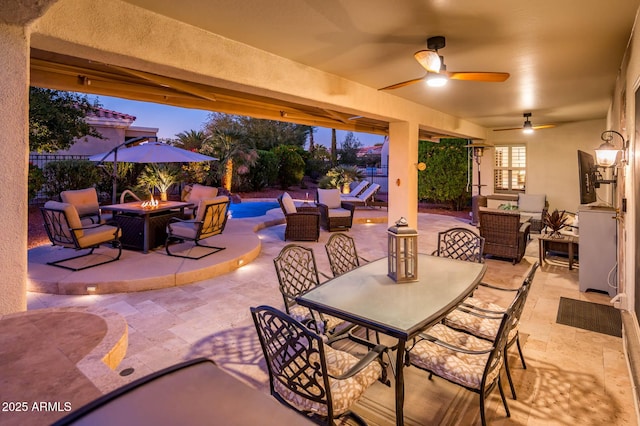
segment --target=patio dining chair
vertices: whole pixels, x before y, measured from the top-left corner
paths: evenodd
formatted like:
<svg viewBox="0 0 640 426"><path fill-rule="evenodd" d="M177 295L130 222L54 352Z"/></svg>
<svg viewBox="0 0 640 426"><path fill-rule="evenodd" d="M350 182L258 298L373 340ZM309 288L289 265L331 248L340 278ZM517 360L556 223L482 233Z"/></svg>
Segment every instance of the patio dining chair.
<svg viewBox="0 0 640 426"><path fill-rule="evenodd" d="M343 233L336 233L331 235L329 239L325 245L325 249L330 263L330 267L334 276L339 276L360 266L360 261L370 262L368 260L358 255L357 252L355 242L353 238Z"/></svg>
<svg viewBox="0 0 640 426"><path fill-rule="evenodd" d="M171 218L167 226L167 237L165 243L165 249L168 255L178 257L197 260L218 252L225 249L224 247L219 247L203 244L202 241L213 236L221 234L224 230L227 222L227 213L229 205L229 198L226 196L220 196L212 199L202 200L199 203L195 219L191 220L180 219L175 217ZM197 256L193 256L182 254L172 253L169 249L171 243L177 241L182 242L186 240L194 242L197 247L202 247L209 249L204 254Z"/></svg>
<svg viewBox="0 0 640 426"><path fill-rule="evenodd" d="M504 313L509 309L500 305L484 300L477 295L465 299L457 308L446 316L443 323L452 328L469 333L475 336L491 341L495 339L500 324L495 315ZM519 329L520 319L539 263L535 262L528 271L520 288L506 288L484 283L479 285L493 291L508 292L514 293L513 301L517 297L521 298L522 302L514 312L514 323L507 338L505 352L505 368L513 399L517 399L506 352L512 346L516 344L523 368L527 369L519 338Z"/></svg>
<svg viewBox="0 0 640 426"><path fill-rule="evenodd" d="M286 312L296 320L310 327L320 334L325 334L329 339L344 335L353 326L341 319L318 312L314 312L308 308L298 305L295 298L320 285L319 275L313 250L296 244L288 244L282 249L277 257L273 259L279 283L279 289L283 297ZM320 272L326 279L330 278Z"/></svg>
<svg viewBox="0 0 640 426"><path fill-rule="evenodd" d="M283 312L268 306L260 306L250 309L266 362L269 375L270 393L281 403L309 416L318 423L334 426L338 418L350 417L362 426L368 424L359 416L349 409L377 379L386 383L386 376L381 357L386 348L378 344L362 358L358 358L347 352L335 349L324 343L323 338Z"/></svg>
<svg viewBox="0 0 640 426"><path fill-rule="evenodd" d="M60 192L60 197L63 203L68 203L73 205L76 209L83 225L99 223L103 223L111 219L112 215L103 215L100 209L97 192L94 187L76 190L68 190Z"/></svg>
<svg viewBox="0 0 640 426"><path fill-rule="evenodd" d="M431 254L438 256L467 261L483 263L484 238L480 236L471 230L459 227L455 227L438 233L438 242L437 249Z"/></svg>
<svg viewBox="0 0 640 426"><path fill-rule="evenodd" d="M442 323L438 323L419 335L419 336L407 350L406 363L428 372L430 381L435 375L475 393L479 395L481 423L486 426L485 402L491 392L497 387L499 391L507 417L510 417L510 412L501 381L501 370L504 365L508 337L516 321L515 317L516 313L524 302L523 292L519 292L505 313L494 314L493 318L500 323L494 339L490 340L483 339L464 332L458 331Z"/></svg>
<svg viewBox="0 0 640 426"><path fill-rule="evenodd" d="M88 252L56 261L47 262L48 265L55 266L73 271L77 271L112 262L120 259L122 248L119 238L123 235L120 228L117 224L105 223L100 223L83 226L77 210L72 204L53 201L48 201L41 209L47 234L52 244L76 250L89 250ZM95 249L106 243L117 250L117 254L104 261L79 267L75 267L61 264L72 260L92 255Z"/></svg>

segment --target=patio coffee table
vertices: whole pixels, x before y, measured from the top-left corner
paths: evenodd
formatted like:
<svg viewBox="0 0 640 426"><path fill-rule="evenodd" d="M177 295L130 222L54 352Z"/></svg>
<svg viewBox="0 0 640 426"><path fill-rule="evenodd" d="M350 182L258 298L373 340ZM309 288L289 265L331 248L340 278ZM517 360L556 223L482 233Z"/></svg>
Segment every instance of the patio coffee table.
<svg viewBox="0 0 640 426"><path fill-rule="evenodd" d="M185 208L193 205L187 202L165 201L160 201L157 207L149 208L143 208L140 201L133 202L101 206L101 210L113 211L113 220L119 224L122 229L122 234L121 241L123 248L137 250L141 250L146 254L150 249L165 243L166 235L166 227L169 221L173 217L181 217L184 213Z"/></svg>
<svg viewBox="0 0 640 426"><path fill-rule="evenodd" d="M487 266L483 264L421 254L418 259L418 282L397 283L387 276L387 257L376 260L332 279L295 299L298 304L348 321L398 339L396 358L396 425L403 425L404 384L403 369L406 342L417 335L425 328L437 323L475 289L486 272Z"/></svg>

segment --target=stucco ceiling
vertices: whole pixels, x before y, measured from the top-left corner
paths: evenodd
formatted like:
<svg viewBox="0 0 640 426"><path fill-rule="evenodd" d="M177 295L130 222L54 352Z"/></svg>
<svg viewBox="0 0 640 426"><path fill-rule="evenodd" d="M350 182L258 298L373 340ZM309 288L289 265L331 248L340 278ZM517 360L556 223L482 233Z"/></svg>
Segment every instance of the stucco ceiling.
<svg viewBox="0 0 640 426"><path fill-rule="evenodd" d="M393 94L490 128L521 126L523 112L531 111L533 124L558 123L605 117L612 92L629 38L640 0L539 0L528 2L509 0L406 0L400 1L378 0L275 0L125 0L130 3L223 36L375 88L422 76L425 72L413 57L413 53L426 47L426 38L439 35L446 36L447 46L440 51L449 71L497 71L510 73L511 77L504 83L450 81L444 88L430 88L423 84L416 84L395 90Z"/></svg>

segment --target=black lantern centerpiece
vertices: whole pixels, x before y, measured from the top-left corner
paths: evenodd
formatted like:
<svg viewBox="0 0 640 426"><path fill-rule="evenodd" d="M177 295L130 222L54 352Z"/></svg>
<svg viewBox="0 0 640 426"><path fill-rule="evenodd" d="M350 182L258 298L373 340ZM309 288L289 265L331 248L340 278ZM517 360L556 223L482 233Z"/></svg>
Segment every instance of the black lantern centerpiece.
<svg viewBox="0 0 640 426"><path fill-rule="evenodd" d="M417 270L418 262L417 231L409 227L406 219L402 216L394 225L388 229L388 276L397 282L412 282L418 280Z"/></svg>

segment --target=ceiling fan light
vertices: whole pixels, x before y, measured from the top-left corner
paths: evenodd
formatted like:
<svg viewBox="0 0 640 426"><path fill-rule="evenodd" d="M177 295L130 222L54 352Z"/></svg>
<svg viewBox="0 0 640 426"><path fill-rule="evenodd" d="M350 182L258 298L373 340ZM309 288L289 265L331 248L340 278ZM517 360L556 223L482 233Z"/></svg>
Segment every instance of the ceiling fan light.
<svg viewBox="0 0 640 426"><path fill-rule="evenodd" d="M436 51L429 50L422 50L415 53L414 56L418 61L427 71L434 72L438 72L441 67L441 58Z"/></svg>
<svg viewBox="0 0 640 426"><path fill-rule="evenodd" d="M526 120L523 125L523 133L528 134L530 134L534 132L534 130L532 124L529 120Z"/></svg>
<svg viewBox="0 0 640 426"><path fill-rule="evenodd" d="M448 80L447 76L443 74L431 73L427 77L426 81L427 85L431 87L441 87L446 85L448 81Z"/></svg>

